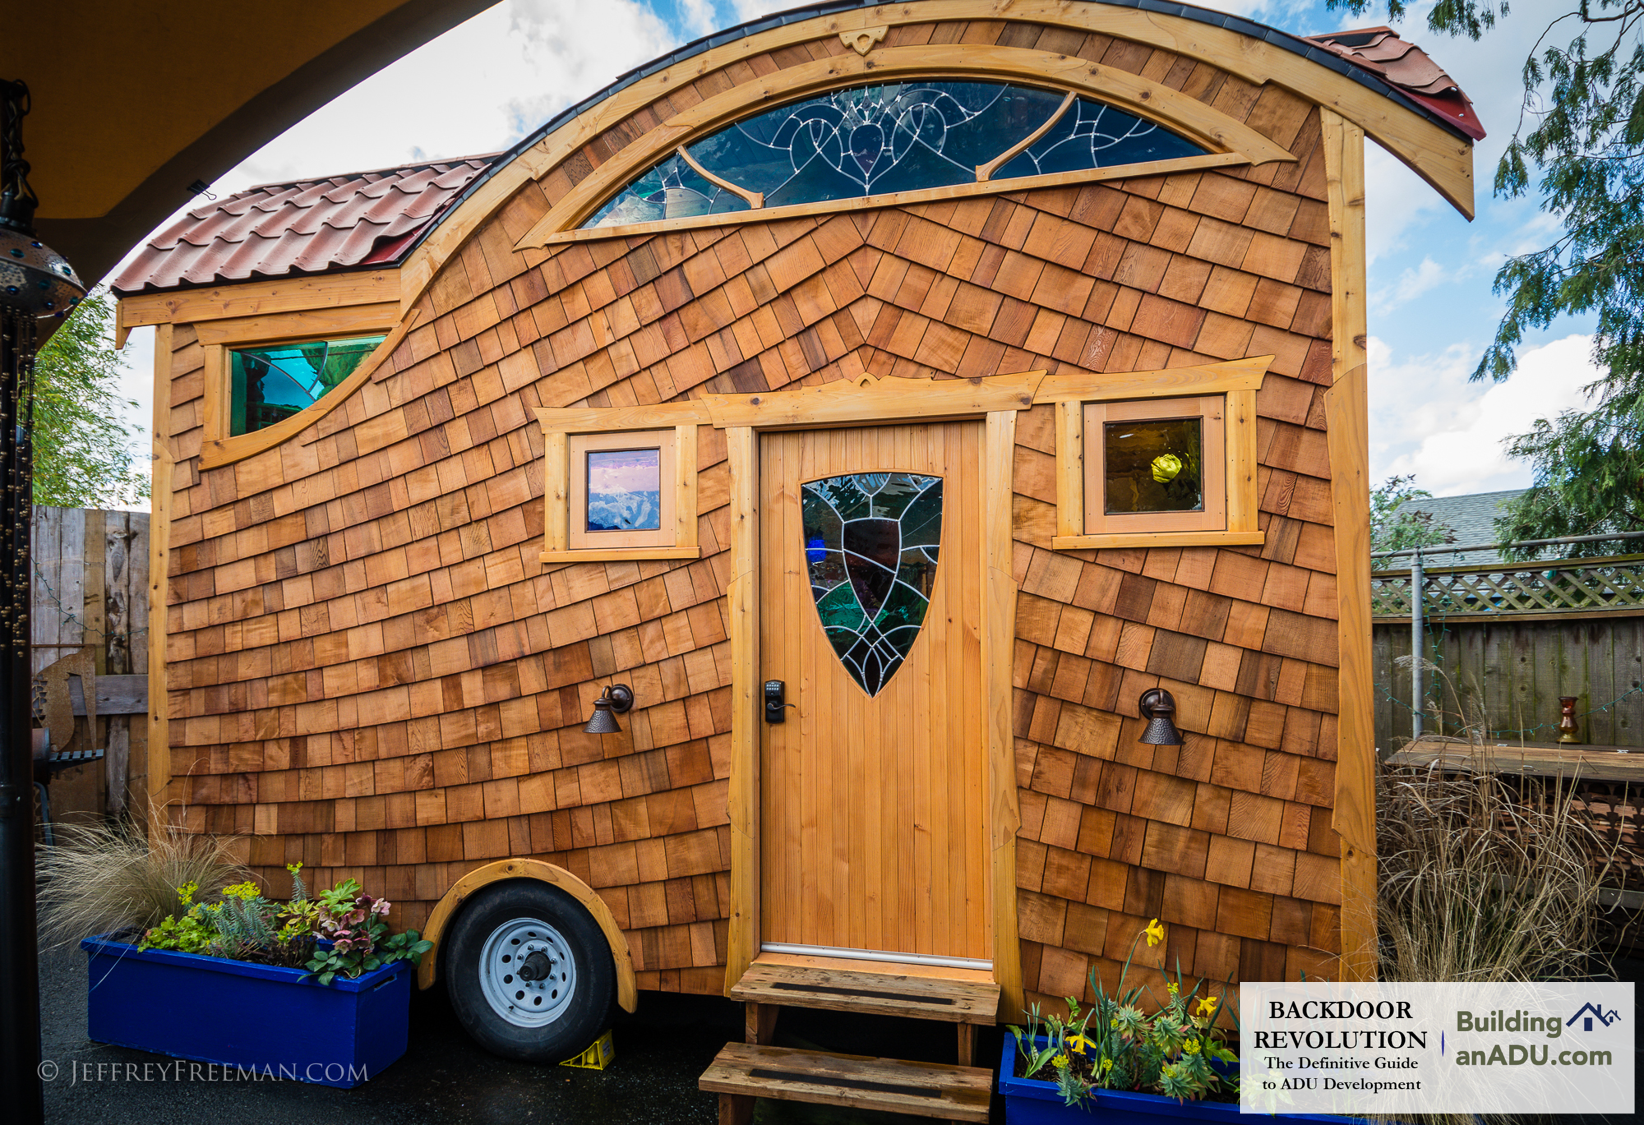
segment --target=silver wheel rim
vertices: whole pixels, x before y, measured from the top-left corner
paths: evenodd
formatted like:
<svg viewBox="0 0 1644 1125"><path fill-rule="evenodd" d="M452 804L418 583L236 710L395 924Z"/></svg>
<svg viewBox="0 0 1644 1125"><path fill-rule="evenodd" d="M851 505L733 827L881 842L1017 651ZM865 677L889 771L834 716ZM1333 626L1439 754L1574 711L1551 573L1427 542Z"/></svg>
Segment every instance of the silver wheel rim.
<svg viewBox="0 0 1644 1125"><path fill-rule="evenodd" d="M519 917L498 925L485 941L480 955L479 975L482 994L498 1016L512 1025L530 1028L546 1026L562 1017L576 990L576 967L569 943L558 930L538 919ZM526 957L532 952L541 952L549 961L549 973L543 980L525 981L518 972Z"/></svg>

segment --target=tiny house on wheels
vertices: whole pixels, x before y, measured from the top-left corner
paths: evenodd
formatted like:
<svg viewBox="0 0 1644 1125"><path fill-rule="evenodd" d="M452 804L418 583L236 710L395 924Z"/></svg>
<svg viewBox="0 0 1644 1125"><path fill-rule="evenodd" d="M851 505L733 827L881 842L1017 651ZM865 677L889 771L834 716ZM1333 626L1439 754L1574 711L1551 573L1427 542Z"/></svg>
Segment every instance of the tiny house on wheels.
<svg viewBox="0 0 1644 1125"><path fill-rule="evenodd" d="M420 966L480 1040L507 1055L558 1060L585 1046L612 1001L632 1010L641 989L723 994L750 1002L749 1037L769 1038L773 1004L914 1012L972 1028L1108 980L1150 918L1167 924L1166 962L1215 981L1370 974L1374 879L1365 351L1364 137L1369 136L1469 215L1477 118L1445 72L1386 28L1304 40L1225 14L1167 3L917 0L888 7L835 3L743 24L627 75L501 154L258 187L199 207L149 244L118 279L121 331L156 325L155 440L152 789L187 831L225 835L277 890L299 859L322 881L354 875L438 945Z"/></svg>

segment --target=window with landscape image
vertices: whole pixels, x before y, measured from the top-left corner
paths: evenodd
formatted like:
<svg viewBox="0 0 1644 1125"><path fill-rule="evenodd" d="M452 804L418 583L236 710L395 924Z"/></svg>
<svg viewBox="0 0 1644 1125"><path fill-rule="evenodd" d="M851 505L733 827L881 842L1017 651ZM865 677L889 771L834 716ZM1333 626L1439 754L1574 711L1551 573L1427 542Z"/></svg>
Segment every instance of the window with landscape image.
<svg viewBox="0 0 1644 1125"><path fill-rule="evenodd" d="M655 531L661 528L661 450L657 448L589 451L586 455L586 500L584 516L587 532L620 531Z"/></svg>
<svg viewBox="0 0 1644 1125"><path fill-rule="evenodd" d="M677 547L680 530L675 515L680 499L679 433L671 429L566 434L565 461L567 476L565 493L566 549L571 551Z"/></svg>

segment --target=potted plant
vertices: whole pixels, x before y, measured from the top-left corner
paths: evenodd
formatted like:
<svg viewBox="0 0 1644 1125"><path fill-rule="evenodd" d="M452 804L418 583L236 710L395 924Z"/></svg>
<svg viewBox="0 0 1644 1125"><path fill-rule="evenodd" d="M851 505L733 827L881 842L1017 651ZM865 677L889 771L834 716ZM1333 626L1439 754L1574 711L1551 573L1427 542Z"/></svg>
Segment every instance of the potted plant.
<svg viewBox="0 0 1644 1125"><path fill-rule="evenodd" d="M366 894L351 878L310 900L295 863L291 900L268 900L251 881L224 887L218 902L195 902L198 886L188 882L176 890L181 911L141 933L107 933L81 942L88 955L88 1026L91 1039L276 1077L342 1087L357 1086L402 1056L407 1046L411 966L431 945L412 930L392 934L386 919L390 904Z"/></svg>
<svg viewBox="0 0 1644 1125"><path fill-rule="evenodd" d="M1172 1118L1233 1122L1239 1115L1237 1058L1225 1045L1217 1024L1224 1007L1222 996L1198 995L1203 981L1184 993L1179 965L1163 999L1151 1013L1143 1012L1143 987L1124 988L1137 943L1145 937L1150 948L1164 941L1164 928L1156 918L1133 940L1114 996L1091 974L1093 1000L1087 1007L1068 997L1068 1016L1041 1015L1037 1004L1028 1012L1028 1028L1012 1027L1003 1044L999 1083L1010 1125L1087 1125L1095 1116L1105 1125L1155 1125ZM1280 1114L1282 1120L1342 1122L1337 1116Z"/></svg>

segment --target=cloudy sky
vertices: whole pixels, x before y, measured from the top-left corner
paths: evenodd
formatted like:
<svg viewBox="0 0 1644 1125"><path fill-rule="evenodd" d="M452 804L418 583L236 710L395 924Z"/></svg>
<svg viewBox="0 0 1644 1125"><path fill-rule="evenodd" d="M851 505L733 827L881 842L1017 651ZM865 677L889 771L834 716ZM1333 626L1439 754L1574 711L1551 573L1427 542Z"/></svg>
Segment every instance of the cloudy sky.
<svg viewBox="0 0 1644 1125"><path fill-rule="evenodd" d="M1398 29L1423 47L1469 92L1490 135L1475 151L1479 217L1469 224L1424 183L1373 144L1368 146L1368 217L1373 477L1409 473L1438 495L1523 487L1529 473L1502 453L1501 438L1528 428L1532 419L1581 404L1581 388L1594 379L1584 321L1564 321L1531 338L1515 376L1504 384L1476 384L1467 379L1493 332L1504 304L1490 292L1494 273L1506 256L1545 245L1554 229L1531 199L1497 200L1488 193L1497 159L1518 121L1520 65L1550 16L1567 6L1550 0L1515 0L1510 17L1478 43L1435 36L1424 25L1432 0L1423 0ZM630 69L696 37L793 4L758 0L505 0L373 76L279 137L212 185L219 196L256 184L506 149L553 115ZM1209 0L1204 6L1238 13L1300 35L1385 22L1379 11L1356 17L1328 11L1321 0ZM136 418L148 419L152 332L144 329L128 346L128 396L140 402Z"/></svg>

